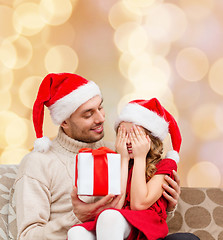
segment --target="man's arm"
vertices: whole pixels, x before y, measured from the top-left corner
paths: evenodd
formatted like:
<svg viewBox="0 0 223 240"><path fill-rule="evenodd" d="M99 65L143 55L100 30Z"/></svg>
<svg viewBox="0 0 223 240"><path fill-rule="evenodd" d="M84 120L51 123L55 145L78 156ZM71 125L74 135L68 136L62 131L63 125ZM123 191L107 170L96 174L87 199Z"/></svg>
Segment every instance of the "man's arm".
<svg viewBox="0 0 223 240"><path fill-rule="evenodd" d="M45 240L52 239L63 240L66 236L67 230L73 225L71 224L80 223L75 217L72 211L52 220L51 217L50 206L51 196L49 191L46 186L45 186L36 180L26 176L24 176L18 180L15 187L16 211L17 216L18 236L18 240L40 240L38 239ZM69 226L66 224L70 223Z"/></svg>
<svg viewBox="0 0 223 240"><path fill-rule="evenodd" d="M63 173L66 170L61 170L61 165L57 165L58 161L38 152L32 152L24 158L20 164L18 174L15 183L15 190L16 212L17 217L18 239L21 240L38 240L36 239L46 240L53 239L62 240L66 239L67 231L71 226L80 222L75 216L72 210L72 206L69 194L66 194L66 191L60 191L57 185L61 185L65 187L70 187L66 185L67 179L64 179L65 183L59 181L55 186L55 180L67 175L58 175L56 169ZM56 174L56 177L52 177Z"/></svg>
<svg viewBox="0 0 223 240"><path fill-rule="evenodd" d="M122 195L115 196L111 194L108 195L102 198L96 202L92 203L86 203L80 200L77 194L77 189L75 186L71 194L72 203L73 207L73 211L75 215L79 220L79 221L84 222L89 221L95 218L99 212L105 209L110 208L116 208L116 207L118 204Z"/></svg>
<svg viewBox="0 0 223 240"><path fill-rule="evenodd" d="M163 192L163 196L165 197L168 202L167 209L167 213L168 217L167 221L171 219L174 215L174 213L176 209L181 191L180 188L180 180L179 176L176 171L173 170L174 180L167 175L165 177L167 184L163 184L163 188L165 191Z"/></svg>

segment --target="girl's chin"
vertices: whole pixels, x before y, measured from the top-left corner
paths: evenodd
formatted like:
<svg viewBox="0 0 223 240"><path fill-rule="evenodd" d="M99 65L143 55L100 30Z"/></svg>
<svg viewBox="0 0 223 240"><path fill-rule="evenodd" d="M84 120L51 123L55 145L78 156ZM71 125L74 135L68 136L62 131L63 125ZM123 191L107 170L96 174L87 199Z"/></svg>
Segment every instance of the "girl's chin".
<svg viewBox="0 0 223 240"><path fill-rule="evenodd" d="M134 158L133 153L129 153L130 160L131 159L133 159Z"/></svg>

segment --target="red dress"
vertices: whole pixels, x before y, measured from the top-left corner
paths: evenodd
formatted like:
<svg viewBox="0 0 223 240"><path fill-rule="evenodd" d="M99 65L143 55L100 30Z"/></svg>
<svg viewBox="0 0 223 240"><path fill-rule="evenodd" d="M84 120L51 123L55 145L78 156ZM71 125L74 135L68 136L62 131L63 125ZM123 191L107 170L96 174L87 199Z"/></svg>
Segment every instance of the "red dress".
<svg viewBox="0 0 223 240"><path fill-rule="evenodd" d="M126 197L124 205L122 209L114 209L120 212L133 227L131 232L127 240L146 240L144 239L152 240L156 240L160 238L164 238L168 233L168 227L166 221L166 216L167 218L166 212L167 202L163 196L159 199L149 208L145 210L140 210L138 211L130 209L130 191L132 172L132 167L129 172L127 186ZM177 170L177 166L175 162L171 159L163 159L156 165L157 169L155 175L160 174L166 174L173 178L172 170ZM100 214L100 212L95 220L83 223L79 225L85 227L89 231L95 231L97 219Z"/></svg>

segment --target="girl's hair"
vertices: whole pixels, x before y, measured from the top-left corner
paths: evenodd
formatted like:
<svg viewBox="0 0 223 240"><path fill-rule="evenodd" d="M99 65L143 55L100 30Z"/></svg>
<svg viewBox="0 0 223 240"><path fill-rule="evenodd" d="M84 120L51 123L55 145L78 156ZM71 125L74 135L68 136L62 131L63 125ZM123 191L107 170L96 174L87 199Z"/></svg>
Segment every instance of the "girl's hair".
<svg viewBox="0 0 223 240"><path fill-rule="evenodd" d="M151 132L144 128L145 131L147 135L149 135L151 142L150 150L147 155L146 160L146 174L145 172L146 178L146 182L148 182L155 173L157 169L156 166L157 163L162 159L163 147L163 142L158 138L152 135ZM129 169L133 166L134 162L133 158L132 160L131 158L129 164Z"/></svg>
<svg viewBox="0 0 223 240"><path fill-rule="evenodd" d="M147 136L148 134L151 140L151 143L150 150L147 155L146 160L146 181L148 182L155 173L157 169L156 166L157 163L162 159L163 147L163 142L158 138L152 135L151 132L145 129Z"/></svg>

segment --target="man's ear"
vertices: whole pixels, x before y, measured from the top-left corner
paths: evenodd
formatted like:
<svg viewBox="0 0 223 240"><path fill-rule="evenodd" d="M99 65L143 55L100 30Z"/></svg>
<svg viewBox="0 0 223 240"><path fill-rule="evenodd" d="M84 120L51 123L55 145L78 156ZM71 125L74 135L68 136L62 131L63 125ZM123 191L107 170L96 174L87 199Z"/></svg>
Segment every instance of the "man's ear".
<svg viewBox="0 0 223 240"><path fill-rule="evenodd" d="M68 128L68 121L66 120L64 120L61 124L60 126L65 129Z"/></svg>

